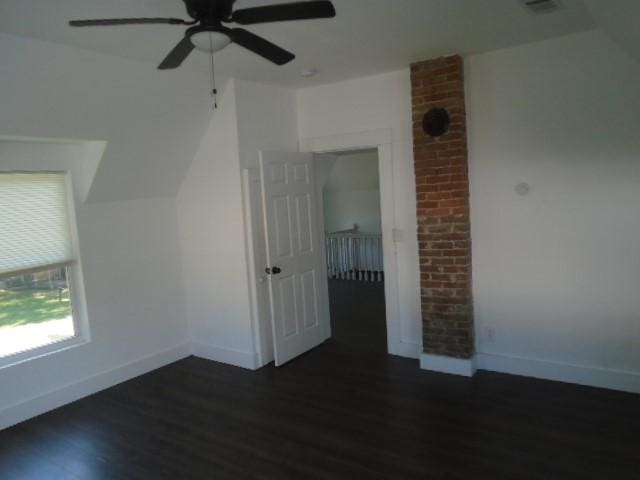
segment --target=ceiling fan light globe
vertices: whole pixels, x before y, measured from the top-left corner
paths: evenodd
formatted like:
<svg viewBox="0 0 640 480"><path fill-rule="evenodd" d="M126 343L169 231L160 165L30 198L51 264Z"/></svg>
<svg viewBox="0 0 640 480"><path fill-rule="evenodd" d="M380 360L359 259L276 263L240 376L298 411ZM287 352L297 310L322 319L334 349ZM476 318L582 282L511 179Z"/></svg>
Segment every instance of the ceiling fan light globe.
<svg viewBox="0 0 640 480"><path fill-rule="evenodd" d="M205 52L216 52L227 46L231 41L230 37L224 33L213 31L201 31L195 33L190 36L190 41L197 50Z"/></svg>

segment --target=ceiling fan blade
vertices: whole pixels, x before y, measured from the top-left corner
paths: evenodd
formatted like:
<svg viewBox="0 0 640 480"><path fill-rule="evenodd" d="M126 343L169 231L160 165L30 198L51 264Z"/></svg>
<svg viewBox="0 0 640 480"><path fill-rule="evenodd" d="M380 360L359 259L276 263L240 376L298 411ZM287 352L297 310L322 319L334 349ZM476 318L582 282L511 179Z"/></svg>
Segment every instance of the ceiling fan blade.
<svg viewBox="0 0 640 480"><path fill-rule="evenodd" d="M322 18L330 18L335 16L336 12L331 2L327 0L321 0L317 1L305 1L256 7L237 10L232 14L231 21L242 25L280 21Z"/></svg>
<svg viewBox="0 0 640 480"><path fill-rule="evenodd" d="M278 65L283 65L294 59L295 55L270 42L265 39L254 34L242 28L234 28L229 30L229 34L233 42L249 50Z"/></svg>
<svg viewBox="0 0 640 480"><path fill-rule="evenodd" d="M136 24L179 24L188 25L193 23L177 18L116 18L112 19L100 19L78 20L73 20L69 22L70 26L78 27L95 26L133 25Z"/></svg>
<svg viewBox="0 0 640 480"><path fill-rule="evenodd" d="M195 48L188 37L185 36L171 51L165 58L158 67L158 69L163 70L168 69L172 69L176 68L182 64L182 63L192 51Z"/></svg>

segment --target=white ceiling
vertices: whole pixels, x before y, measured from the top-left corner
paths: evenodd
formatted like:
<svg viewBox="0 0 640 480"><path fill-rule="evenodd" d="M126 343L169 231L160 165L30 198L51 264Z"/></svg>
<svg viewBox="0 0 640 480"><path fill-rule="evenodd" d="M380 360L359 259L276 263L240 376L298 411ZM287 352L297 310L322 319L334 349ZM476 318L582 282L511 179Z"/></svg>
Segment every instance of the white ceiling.
<svg viewBox="0 0 640 480"><path fill-rule="evenodd" d="M637 24L640 17L640 2L637 0L619 0L603 2L602 0L587 0L587 4L589 11L598 24L620 47L637 60L640 61L640 30Z"/></svg>
<svg viewBox="0 0 640 480"><path fill-rule="evenodd" d="M333 0L338 16L333 19L276 23L252 26L247 28L296 53L297 58L286 66L278 67L232 44L216 55L216 70L222 74L250 80L298 87L341 80L405 67L412 62L450 53L471 54L502 48L593 28L595 24L580 0L563 0L563 8L552 14L532 15L516 0ZM176 16L186 18L182 0L0 0L0 31L65 44L145 62L155 67L181 37L184 26L156 25L80 28L70 28L67 20L85 18ZM184 68L207 72L210 66L206 54L194 52L184 64ZM236 8L281 2L271 0L237 0ZM300 71L309 67L317 68L320 73L312 78L301 78Z"/></svg>

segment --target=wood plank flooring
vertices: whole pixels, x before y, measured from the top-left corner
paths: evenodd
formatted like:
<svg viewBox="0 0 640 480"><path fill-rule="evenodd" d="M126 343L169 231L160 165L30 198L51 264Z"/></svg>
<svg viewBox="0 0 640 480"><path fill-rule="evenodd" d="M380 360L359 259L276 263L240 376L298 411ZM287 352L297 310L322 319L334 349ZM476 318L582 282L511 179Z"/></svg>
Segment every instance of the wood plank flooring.
<svg viewBox="0 0 640 480"><path fill-rule="evenodd" d="M354 348L383 353L387 352L387 340L385 307L384 282L369 282L348 280L330 279L329 284L330 310L332 337L334 341Z"/></svg>
<svg viewBox="0 0 640 480"><path fill-rule="evenodd" d="M416 361L350 349L338 343L328 342L280 369L269 366L254 372L192 357L183 360L0 432L0 478L4 480L43 479L333 479L586 479L639 479L640 473L640 396L482 371L472 379L420 371Z"/></svg>

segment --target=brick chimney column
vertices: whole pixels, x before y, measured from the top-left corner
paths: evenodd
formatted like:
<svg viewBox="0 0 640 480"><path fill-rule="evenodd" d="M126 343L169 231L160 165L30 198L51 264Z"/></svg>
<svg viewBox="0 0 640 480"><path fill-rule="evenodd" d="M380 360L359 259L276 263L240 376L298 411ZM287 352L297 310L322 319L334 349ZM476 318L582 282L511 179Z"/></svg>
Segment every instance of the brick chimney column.
<svg viewBox="0 0 640 480"><path fill-rule="evenodd" d="M460 359L472 359L474 352L473 319L471 285L471 253L468 164L463 71L463 62L461 56L455 55L412 64L411 73L414 161L416 184L422 315L424 357L439 356ZM447 109L451 122L448 131L439 137L431 137L423 131L422 121L424 114L434 107ZM429 369L429 360L420 364ZM450 372L466 374L463 370Z"/></svg>

